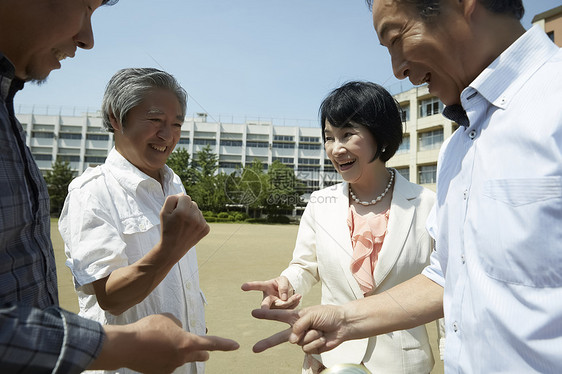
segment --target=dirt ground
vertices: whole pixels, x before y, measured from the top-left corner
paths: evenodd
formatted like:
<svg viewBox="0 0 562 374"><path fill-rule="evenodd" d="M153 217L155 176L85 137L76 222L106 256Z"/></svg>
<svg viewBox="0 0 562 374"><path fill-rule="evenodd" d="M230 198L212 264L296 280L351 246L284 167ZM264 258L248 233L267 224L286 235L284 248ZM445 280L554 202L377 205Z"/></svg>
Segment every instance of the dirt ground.
<svg viewBox="0 0 562 374"><path fill-rule="evenodd" d="M205 372L211 374L300 373L303 355L299 346L284 344L259 354L254 354L251 349L255 342L283 329L286 325L276 322L255 320L250 314L251 310L258 307L261 300L261 293L240 291L241 283L252 280L266 280L278 275L285 267L290 260L298 228L296 225L262 225L211 223L211 233L197 245L201 286L207 298L206 321L210 335L217 335L234 339L240 343L240 349L234 352L212 352ZM52 237L56 256L61 306L68 310L78 312L78 304L69 269L64 264L64 247L54 219L52 225ZM428 330L436 361L432 374L443 374L443 364L438 358L437 342L435 324L428 324ZM303 299L303 306L318 304L320 297L320 286L315 286L310 294Z"/></svg>

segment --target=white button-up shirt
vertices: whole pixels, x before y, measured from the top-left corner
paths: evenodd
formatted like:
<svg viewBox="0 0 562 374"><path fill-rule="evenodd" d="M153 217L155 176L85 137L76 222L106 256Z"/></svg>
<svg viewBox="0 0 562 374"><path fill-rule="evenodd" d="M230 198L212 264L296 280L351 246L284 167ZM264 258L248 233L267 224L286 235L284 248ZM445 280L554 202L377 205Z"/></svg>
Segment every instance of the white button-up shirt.
<svg viewBox="0 0 562 374"><path fill-rule="evenodd" d="M468 128L461 126L443 146L438 161L437 202L428 222L428 229L436 239L436 249L424 274L444 287L444 307L447 336L445 351L445 373L562 373L562 51L551 42L540 28L534 26L505 51L462 92L461 101L469 120Z"/></svg>
<svg viewBox="0 0 562 374"><path fill-rule="evenodd" d="M163 187L159 182L140 171L112 148L104 165L88 169L70 184L69 191L59 222L59 229L65 243L66 263L72 272L79 300L80 315L98 321L103 324L128 324L151 314L167 312L172 314L181 321L185 330L201 335L205 335L204 306L204 297L200 289L196 253L194 247L174 266L163 280L143 301L116 317L100 308L91 282L109 276L112 271L136 262L154 247L160 239L160 211L167 196L185 191L179 177L166 166L162 169ZM177 369L175 373L203 373L204 363L189 363ZM130 370L119 369L117 373L134 373Z"/></svg>

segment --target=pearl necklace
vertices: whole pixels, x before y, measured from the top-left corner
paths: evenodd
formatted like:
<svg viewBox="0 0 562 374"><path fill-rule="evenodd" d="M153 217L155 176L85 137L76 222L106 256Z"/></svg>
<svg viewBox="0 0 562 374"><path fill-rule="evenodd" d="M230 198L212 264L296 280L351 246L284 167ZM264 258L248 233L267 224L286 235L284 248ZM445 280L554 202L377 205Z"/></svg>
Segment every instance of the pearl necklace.
<svg viewBox="0 0 562 374"><path fill-rule="evenodd" d="M351 189L351 186L349 186L349 192L352 199L357 203L366 206L374 205L380 201L384 197L391 187L393 183L394 177L394 172L392 169L388 169L389 173L390 171L390 176L389 181L384 191L376 198L369 202L367 201L360 201L356 196Z"/></svg>

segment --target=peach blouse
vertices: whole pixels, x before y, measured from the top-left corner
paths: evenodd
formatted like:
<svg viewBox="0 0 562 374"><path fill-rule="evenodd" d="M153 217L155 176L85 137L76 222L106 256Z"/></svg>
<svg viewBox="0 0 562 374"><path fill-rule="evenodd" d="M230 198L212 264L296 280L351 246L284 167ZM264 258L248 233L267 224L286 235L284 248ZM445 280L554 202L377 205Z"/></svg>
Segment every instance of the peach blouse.
<svg viewBox="0 0 562 374"><path fill-rule="evenodd" d="M389 211L374 215L361 216L355 210L354 206L350 204L347 222L350 232L353 251L352 259L350 267L352 273L364 294L372 291L375 286L374 281L373 274L378 258L387 230Z"/></svg>

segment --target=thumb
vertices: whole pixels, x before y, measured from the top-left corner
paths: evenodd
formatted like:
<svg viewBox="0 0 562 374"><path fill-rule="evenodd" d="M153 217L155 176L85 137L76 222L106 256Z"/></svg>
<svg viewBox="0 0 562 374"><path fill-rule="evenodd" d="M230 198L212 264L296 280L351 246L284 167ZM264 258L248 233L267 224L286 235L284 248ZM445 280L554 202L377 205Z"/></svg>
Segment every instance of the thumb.
<svg viewBox="0 0 562 374"><path fill-rule="evenodd" d="M171 214L175 209L178 203L179 197L179 195L171 195L166 198L166 199L164 204L161 210L161 214Z"/></svg>

